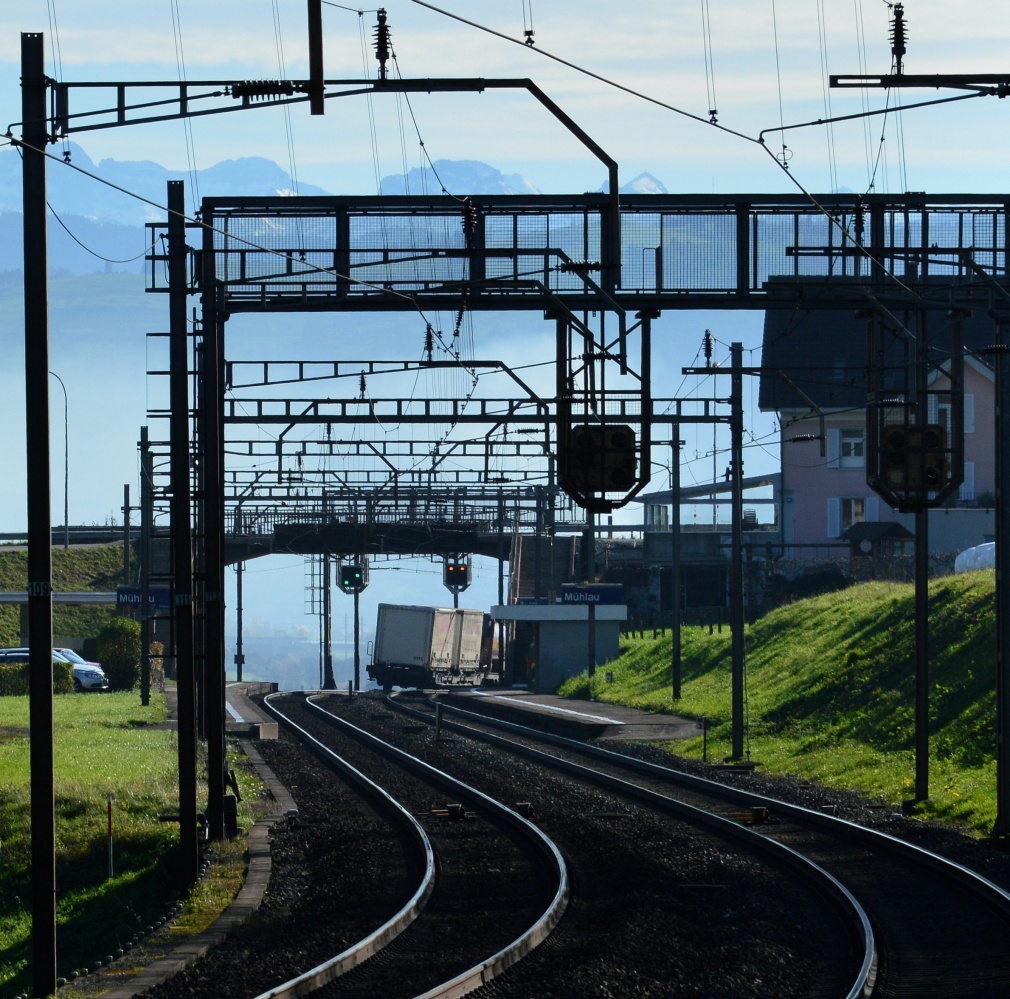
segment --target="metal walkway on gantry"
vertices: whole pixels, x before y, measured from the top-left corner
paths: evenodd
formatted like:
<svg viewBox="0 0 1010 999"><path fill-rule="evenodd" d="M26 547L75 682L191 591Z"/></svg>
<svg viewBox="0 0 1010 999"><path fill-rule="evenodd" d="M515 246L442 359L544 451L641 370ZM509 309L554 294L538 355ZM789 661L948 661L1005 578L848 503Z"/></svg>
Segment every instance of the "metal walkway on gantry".
<svg viewBox="0 0 1010 999"><path fill-rule="evenodd" d="M274 311L396 311L416 308L490 310L577 310L761 309L810 302L822 307L849 307L872 290L892 300L926 299L919 306L940 303L938 284L959 286L959 293L1006 278L1008 197L975 195L621 195L617 214L609 194L519 196L419 197L206 198L203 203L203 252L214 253L213 281L220 282L228 313ZM167 291L163 253L150 256L149 291ZM152 224L152 246L159 247L163 226Z"/></svg>

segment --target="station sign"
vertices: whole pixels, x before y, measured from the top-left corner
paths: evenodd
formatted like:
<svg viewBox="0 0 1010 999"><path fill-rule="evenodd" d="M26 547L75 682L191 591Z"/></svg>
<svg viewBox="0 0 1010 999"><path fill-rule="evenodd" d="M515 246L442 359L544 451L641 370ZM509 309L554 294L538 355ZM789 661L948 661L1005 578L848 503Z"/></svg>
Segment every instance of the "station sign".
<svg viewBox="0 0 1010 999"><path fill-rule="evenodd" d="M129 586L117 586L116 593L116 601L117 607L140 607L142 602L141 587L133 585ZM149 604L157 610L168 610L171 605L171 592L169 587L151 587L149 591Z"/></svg>
<svg viewBox="0 0 1010 999"><path fill-rule="evenodd" d="M622 584L600 584L586 585L562 584L561 604L572 604L615 605L624 604L623 589Z"/></svg>

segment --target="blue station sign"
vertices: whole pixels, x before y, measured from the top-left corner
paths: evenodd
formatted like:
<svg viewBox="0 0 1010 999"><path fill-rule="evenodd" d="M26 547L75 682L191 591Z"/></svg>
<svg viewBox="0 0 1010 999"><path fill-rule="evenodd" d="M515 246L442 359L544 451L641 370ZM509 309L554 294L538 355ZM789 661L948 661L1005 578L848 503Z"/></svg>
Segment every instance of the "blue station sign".
<svg viewBox="0 0 1010 999"><path fill-rule="evenodd" d="M139 607L142 601L141 592L141 587L133 585L125 586L117 586L117 607ZM162 586L158 587L152 586L149 591L149 603L156 610L167 610L171 605L171 595L170 588Z"/></svg>
<svg viewBox="0 0 1010 999"><path fill-rule="evenodd" d="M562 591L561 604L570 604L619 605L624 603L622 584L596 584L588 585L562 584Z"/></svg>

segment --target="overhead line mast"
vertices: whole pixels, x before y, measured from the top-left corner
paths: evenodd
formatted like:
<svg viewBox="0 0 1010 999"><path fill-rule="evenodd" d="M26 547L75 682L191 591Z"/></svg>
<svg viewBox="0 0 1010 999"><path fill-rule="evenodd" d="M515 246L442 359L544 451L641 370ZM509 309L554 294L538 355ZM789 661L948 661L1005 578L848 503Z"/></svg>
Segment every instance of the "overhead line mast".
<svg viewBox="0 0 1010 999"><path fill-rule="evenodd" d="M1010 589L1004 574L1010 563L1010 503L1004 491L1010 480L1010 347L1007 343L1007 331L1010 326L1010 312L1005 305L1001 309L992 301L989 308L996 325L996 343L985 351L993 356L996 389L995 512L996 693L997 709L996 727L997 813L992 835L1003 840L1010 838L1010 657L1007 653L1010 634ZM903 63L907 48L903 3L893 6L893 18L889 32L895 73L879 75L833 75L829 77L830 86L836 88L945 88L965 90L1003 98L1010 94L1010 73L905 74ZM928 753L928 713L926 707L927 686L922 675L917 680L917 722L917 756ZM917 760L916 798L928 797L925 760ZM1007 245L1002 246L1004 283L1007 275ZM926 660L925 649L920 648L917 634L917 659ZM1005 285L1000 289L1002 298L1010 298ZM997 276L995 258L991 278L995 284ZM917 617L927 613L924 606L917 609Z"/></svg>

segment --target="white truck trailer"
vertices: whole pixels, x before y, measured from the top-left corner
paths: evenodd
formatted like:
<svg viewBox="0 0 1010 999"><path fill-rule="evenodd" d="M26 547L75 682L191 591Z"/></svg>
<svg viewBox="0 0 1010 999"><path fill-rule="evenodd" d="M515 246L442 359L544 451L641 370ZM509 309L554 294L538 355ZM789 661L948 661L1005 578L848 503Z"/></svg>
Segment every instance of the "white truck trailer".
<svg viewBox="0 0 1010 999"><path fill-rule="evenodd" d="M490 672L491 634L489 617L479 610L391 604L379 604L376 629L368 675L386 689L396 686L421 688L479 686Z"/></svg>

